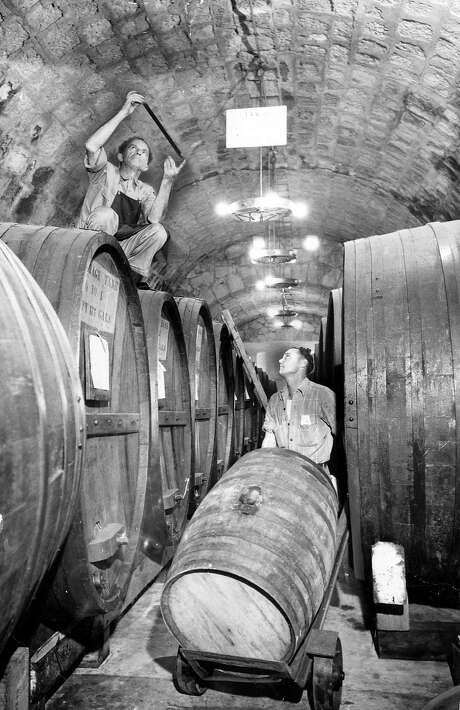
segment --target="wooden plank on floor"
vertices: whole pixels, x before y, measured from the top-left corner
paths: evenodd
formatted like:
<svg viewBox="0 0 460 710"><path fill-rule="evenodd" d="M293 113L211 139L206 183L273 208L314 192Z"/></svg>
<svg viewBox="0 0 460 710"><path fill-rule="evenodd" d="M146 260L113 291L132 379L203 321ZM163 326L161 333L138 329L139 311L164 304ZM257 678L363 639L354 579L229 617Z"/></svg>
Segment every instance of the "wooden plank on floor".
<svg viewBox="0 0 460 710"><path fill-rule="evenodd" d="M376 641L380 658L390 659L405 659L446 661L450 650L451 644L455 642L460 632L460 611L449 609L441 609L433 607L415 604L409 604L409 631L391 631L378 629L376 633Z"/></svg>

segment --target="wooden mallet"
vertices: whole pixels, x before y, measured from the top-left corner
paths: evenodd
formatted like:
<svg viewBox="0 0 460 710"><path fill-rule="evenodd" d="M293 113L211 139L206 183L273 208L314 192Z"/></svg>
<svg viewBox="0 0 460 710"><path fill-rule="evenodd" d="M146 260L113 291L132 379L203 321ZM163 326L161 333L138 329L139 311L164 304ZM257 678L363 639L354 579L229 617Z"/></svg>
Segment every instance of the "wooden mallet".
<svg viewBox="0 0 460 710"><path fill-rule="evenodd" d="M151 109L148 104L144 102L144 107L147 112L156 124L170 144L175 151L182 160L185 160L180 150L160 121Z"/></svg>

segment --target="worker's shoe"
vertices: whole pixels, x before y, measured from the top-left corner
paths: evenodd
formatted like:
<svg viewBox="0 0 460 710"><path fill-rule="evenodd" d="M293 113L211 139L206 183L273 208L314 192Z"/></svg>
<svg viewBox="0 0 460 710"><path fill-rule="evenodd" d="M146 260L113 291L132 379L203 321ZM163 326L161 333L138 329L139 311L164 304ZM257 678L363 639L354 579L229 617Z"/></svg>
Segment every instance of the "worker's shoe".
<svg viewBox="0 0 460 710"><path fill-rule="evenodd" d="M140 281L136 284L136 288L139 290L151 290L151 288L149 284L145 281Z"/></svg>
<svg viewBox="0 0 460 710"><path fill-rule="evenodd" d="M142 290L149 290L150 286L145 276L134 270L131 270L132 276L134 283L135 284L137 289Z"/></svg>

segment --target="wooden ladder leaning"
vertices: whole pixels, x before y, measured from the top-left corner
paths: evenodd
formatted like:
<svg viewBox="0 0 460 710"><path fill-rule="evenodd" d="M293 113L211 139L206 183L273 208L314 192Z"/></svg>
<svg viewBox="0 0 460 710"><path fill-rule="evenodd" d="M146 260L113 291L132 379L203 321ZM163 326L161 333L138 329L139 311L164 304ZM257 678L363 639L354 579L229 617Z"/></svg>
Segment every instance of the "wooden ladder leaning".
<svg viewBox="0 0 460 710"><path fill-rule="evenodd" d="M236 352L242 359L244 368L247 376L252 382L254 386L254 391L261 406L266 410L268 401L267 396L263 388L253 363L246 351L244 344L237 330L232 317L229 311L225 309L222 312L222 318L228 329Z"/></svg>

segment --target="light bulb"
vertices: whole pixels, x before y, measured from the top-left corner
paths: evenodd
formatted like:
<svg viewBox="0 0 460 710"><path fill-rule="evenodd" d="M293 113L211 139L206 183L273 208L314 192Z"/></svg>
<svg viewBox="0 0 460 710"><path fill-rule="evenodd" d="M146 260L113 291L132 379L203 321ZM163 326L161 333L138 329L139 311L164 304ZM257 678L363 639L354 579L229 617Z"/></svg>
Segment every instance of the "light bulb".
<svg viewBox="0 0 460 710"><path fill-rule="evenodd" d="M265 248L265 240L261 237L254 237L253 240L252 245L249 251L249 257L251 261L255 262L261 255Z"/></svg>
<svg viewBox="0 0 460 710"><path fill-rule="evenodd" d="M281 328L282 326L282 321L278 319L276 320L274 320L273 324L275 328Z"/></svg>
<svg viewBox="0 0 460 710"><path fill-rule="evenodd" d="M256 282L255 286L256 290L257 290L261 291L265 289L265 282L262 280L260 280Z"/></svg>
<svg viewBox="0 0 460 710"><path fill-rule="evenodd" d="M306 217L308 213L308 208L306 204L301 202L294 202L292 205L292 216L295 218L301 219Z"/></svg>
<svg viewBox="0 0 460 710"><path fill-rule="evenodd" d="M278 205L280 200L279 196L274 192L272 191L267 193L259 199L260 206L266 208L273 208Z"/></svg>
<svg viewBox="0 0 460 710"><path fill-rule="evenodd" d="M266 312L269 317L274 317L278 314L279 310L280 309L276 306L271 306L267 308Z"/></svg>
<svg viewBox="0 0 460 710"><path fill-rule="evenodd" d="M302 325L302 322L298 319L294 318L290 323L290 325L294 328L298 330L301 329Z"/></svg>
<svg viewBox="0 0 460 710"><path fill-rule="evenodd" d="M320 244L319 238L317 236L313 235L308 235L303 241L303 248L308 251L314 251L318 249Z"/></svg>
<svg viewBox="0 0 460 710"><path fill-rule="evenodd" d="M253 238L253 249L256 250L261 250L265 249L265 239L262 237L258 236Z"/></svg>
<svg viewBox="0 0 460 710"><path fill-rule="evenodd" d="M218 216L227 216L230 212L228 204L224 202L220 202L215 205L215 211Z"/></svg>
<svg viewBox="0 0 460 710"><path fill-rule="evenodd" d="M268 286L270 286L274 284L278 281L278 279L272 275L267 275L265 278L265 284Z"/></svg>

